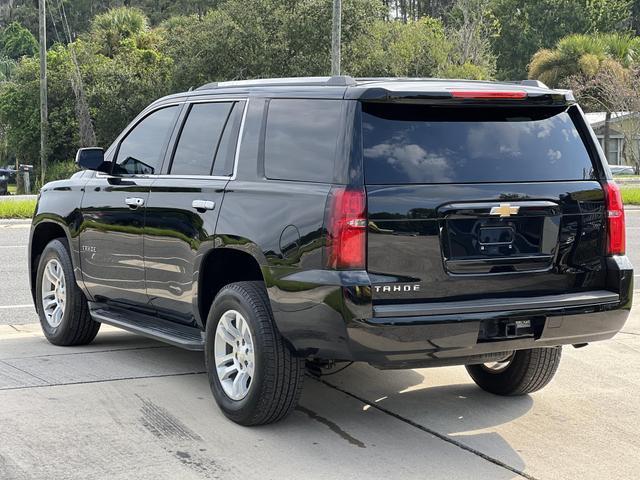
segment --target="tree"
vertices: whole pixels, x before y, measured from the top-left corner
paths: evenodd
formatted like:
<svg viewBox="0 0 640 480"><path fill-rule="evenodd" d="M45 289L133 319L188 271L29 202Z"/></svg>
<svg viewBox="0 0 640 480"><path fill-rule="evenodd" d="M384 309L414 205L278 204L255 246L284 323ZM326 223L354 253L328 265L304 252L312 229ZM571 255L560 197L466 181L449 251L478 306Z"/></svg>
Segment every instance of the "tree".
<svg viewBox="0 0 640 480"><path fill-rule="evenodd" d="M490 8L491 0L456 0L448 17L447 26L448 36L454 44L454 50L458 58L458 63L475 65L484 69L487 75L492 77L495 73L496 59L491 47L491 40L499 34L499 23Z"/></svg>
<svg viewBox="0 0 640 480"><path fill-rule="evenodd" d="M172 60L159 51L160 35L142 28L130 28L131 25L147 25L146 18L123 26L125 18L132 18L136 15L119 15L111 23L103 19L92 27L91 31L69 45L57 45L47 51L48 63L50 158L53 163L71 159L80 145L80 113L74 82L81 81L98 144L107 147L125 126L151 101L171 91ZM0 123L8 149L22 163L36 164L39 156L39 117L38 62L35 57L25 57L20 60L10 81L0 84Z"/></svg>
<svg viewBox="0 0 640 480"><path fill-rule="evenodd" d="M373 22L366 33L345 46L344 63L345 72L355 76L444 77L482 79L490 78L492 72L491 65L481 65L473 63L471 59L462 55L463 47L457 43L461 38L446 31L442 21L424 16L421 20L404 23L399 21L389 22L380 20Z"/></svg>
<svg viewBox="0 0 640 480"><path fill-rule="evenodd" d="M493 11L500 24L500 35L494 39L493 46L497 57L497 76L502 79L516 80L526 78L528 61L537 50L551 48L562 38L573 33L604 33L626 28L631 16L631 0L494 0Z"/></svg>
<svg viewBox="0 0 640 480"><path fill-rule="evenodd" d="M560 40L554 49L542 49L533 56L529 68L529 77L538 79L553 87L573 88L586 107L606 112L604 131L604 151L609 153L611 113L616 109L615 95L608 94L603 88L603 80L609 81L613 86L628 84L629 70L640 58L640 37L632 37L628 35L607 34L605 35L571 35Z"/></svg>
<svg viewBox="0 0 640 480"><path fill-rule="evenodd" d="M100 53L109 57L113 57L124 44L126 40L131 40L136 41L149 31L148 19L141 10L131 8L119 7L98 15L94 18L90 32L92 42L100 48Z"/></svg>
<svg viewBox="0 0 640 480"><path fill-rule="evenodd" d="M23 56L30 56L35 54L38 50L38 43L33 35L25 28L14 21L0 33L0 55L12 59L16 60Z"/></svg>
<svg viewBox="0 0 640 480"><path fill-rule="evenodd" d="M0 84L0 122L4 127L8 147L21 163L38 165L40 143L39 88L39 63L36 57L25 57L18 65L11 80ZM75 116L72 91L69 80L71 65L68 53L61 47L47 51L48 72L49 106L50 158L61 159L72 158L77 140L77 122Z"/></svg>
<svg viewBox="0 0 640 480"><path fill-rule="evenodd" d="M595 75L587 79L576 77L570 80L569 85L586 105L592 105L596 109L608 108L605 120L605 145L609 145L609 123L613 112L632 112L625 116L623 121L619 122L615 129L623 135L622 153L627 162L635 167L636 173L640 173L640 158L638 150L633 147L637 145L640 128L640 118L638 114L640 110L640 69L636 64L622 71L613 64L605 64Z"/></svg>
<svg viewBox="0 0 640 480"><path fill-rule="evenodd" d="M361 36L345 49L345 71L355 76L437 76L446 64L451 50L451 46L446 37L444 27L438 19L424 18L418 21L405 24L401 22L387 22L380 20L372 24L367 35Z"/></svg>
<svg viewBox="0 0 640 480"><path fill-rule="evenodd" d="M404 22L417 20L426 16L441 19L446 16L455 0L382 0L389 17L400 20Z"/></svg>
<svg viewBox="0 0 640 480"><path fill-rule="evenodd" d="M227 0L217 9L200 16L195 15L174 17L162 24L160 28L164 41L162 50L173 59L175 65L174 86L176 90L184 89L211 81L266 77L319 75L329 75L330 69L331 3L324 0L309 0L302 2L291 2L283 0ZM346 0L343 5L343 42L344 48L364 34L375 20L383 18L383 9L379 0Z"/></svg>
<svg viewBox="0 0 640 480"><path fill-rule="evenodd" d="M15 70L17 63L16 61L10 58L0 56L0 82L10 80Z"/></svg>
<svg viewBox="0 0 640 480"><path fill-rule="evenodd" d="M553 49L542 49L533 55L529 68L529 78L538 79L553 87L568 87L571 80L578 76L587 79L596 76L601 69L605 67L611 71L615 69L619 70L621 75L640 58L640 37L632 37L628 35L613 34L599 35L591 35L575 34L561 39Z"/></svg>

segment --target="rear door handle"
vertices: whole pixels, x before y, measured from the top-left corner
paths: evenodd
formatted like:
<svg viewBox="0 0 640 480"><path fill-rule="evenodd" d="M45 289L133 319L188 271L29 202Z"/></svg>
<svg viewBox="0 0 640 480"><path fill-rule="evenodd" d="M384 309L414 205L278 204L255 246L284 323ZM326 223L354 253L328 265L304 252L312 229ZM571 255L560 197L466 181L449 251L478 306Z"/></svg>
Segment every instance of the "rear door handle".
<svg viewBox="0 0 640 480"><path fill-rule="evenodd" d="M192 203L192 207L197 210L202 212L208 210L213 210L215 207L215 202L208 200L193 200Z"/></svg>
<svg viewBox="0 0 640 480"><path fill-rule="evenodd" d="M126 197L125 202L130 208L135 209L136 209L143 206L145 202L143 198L137 197Z"/></svg>

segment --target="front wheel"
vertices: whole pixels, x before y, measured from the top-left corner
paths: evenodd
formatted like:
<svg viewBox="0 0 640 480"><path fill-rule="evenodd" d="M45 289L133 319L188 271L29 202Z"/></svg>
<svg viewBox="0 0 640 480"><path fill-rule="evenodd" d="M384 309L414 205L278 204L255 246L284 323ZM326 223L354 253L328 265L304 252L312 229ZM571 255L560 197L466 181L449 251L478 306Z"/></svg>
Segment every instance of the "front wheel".
<svg viewBox="0 0 640 480"><path fill-rule="evenodd" d="M540 348L516 351L501 361L490 364L467 365L466 368L471 377L478 386L487 391L498 395L511 396L528 394L541 389L549 383L555 374L560 363L562 347L553 347L549 348Z"/></svg>
<svg viewBox="0 0 640 480"><path fill-rule="evenodd" d="M100 328L100 323L96 322L91 318L86 298L76 283L74 274L73 267L66 242L57 239L50 242L45 248L39 260L36 281L36 299L40 321L44 335L50 343L61 346L85 345L94 340Z"/></svg>
<svg viewBox="0 0 640 480"><path fill-rule="evenodd" d="M266 290L262 282L238 282L226 286L218 293L209 313L206 328L205 360L210 384L215 400L225 415L236 423L248 426L272 423L282 419L296 407L301 392L305 370L304 359L296 357L290 350L275 327Z"/></svg>

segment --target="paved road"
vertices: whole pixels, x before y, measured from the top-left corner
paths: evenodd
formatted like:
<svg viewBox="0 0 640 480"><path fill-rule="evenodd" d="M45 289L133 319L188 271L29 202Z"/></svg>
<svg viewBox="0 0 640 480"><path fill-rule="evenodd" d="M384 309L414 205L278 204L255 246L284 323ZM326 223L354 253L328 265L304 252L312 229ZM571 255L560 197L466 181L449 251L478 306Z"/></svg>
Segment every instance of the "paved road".
<svg viewBox="0 0 640 480"><path fill-rule="evenodd" d="M27 247L30 223L22 221L0 221L0 324L25 324L37 321L30 292L27 270Z"/></svg>
<svg viewBox="0 0 640 480"><path fill-rule="evenodd" d="M400 371L380 371L358 364L321 382L308 378L300 407L285 423L248 430L230 423L218 411L209 392L201 354L183 351L104 326L94 345L78 348L56 348L42 339L30 301L26 278L26 246L28 226L0 224L0 475L0 479L179 479L362 478L437 478L635 479L640 468L638 409L640 393L640 313L635 313L617 338L581 349L566 348L556 379L545 390L523 398L500 398L476 389L462 367ZM640 265L640 211L628 212L628 249L636 265Z"/></svg>

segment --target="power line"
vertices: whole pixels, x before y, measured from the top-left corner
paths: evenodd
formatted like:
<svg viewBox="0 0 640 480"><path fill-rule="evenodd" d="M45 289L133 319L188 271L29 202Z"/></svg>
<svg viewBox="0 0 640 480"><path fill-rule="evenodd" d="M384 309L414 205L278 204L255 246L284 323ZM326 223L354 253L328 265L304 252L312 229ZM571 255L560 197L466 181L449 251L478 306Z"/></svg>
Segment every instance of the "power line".
<svg viewBox="0 0 640 480"><path fill-rule="evenodd" d="M68 46L72 62L74 66L74 73L72 77L72 87L76 100L76 113L78 121L80 142L83 147L96 145L96 138L85 92L81 73L70 28L64 7L64 3L60 0L56 0L62 15L63 21L63 28L66 26L67 35L69 40Z"/></svg>
<svg viewBox="0 0 640 480"><path fill-rule="evenodd" d="M55 19L53 15L53 12L51 8L48 9L48 10L56 37L58 41L58 43L62 44L63 43L58 32ZM47 0L45 0L45 3L47 3ZM48 1L50 7L50 1L49 2Z"/></svg>
<svg viewBox="0 0 640 480"><path fill-rule="evenodd" d="M72 42L71 33L66 17L64 10L63 3L59 0L55 0L55 3L59 17L60 17L63 33L65 37L66 42L69 44Z"/></svg>

